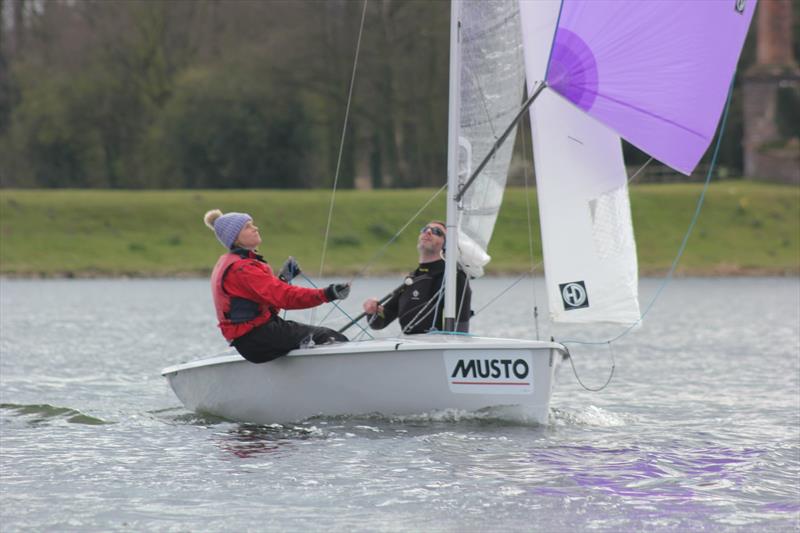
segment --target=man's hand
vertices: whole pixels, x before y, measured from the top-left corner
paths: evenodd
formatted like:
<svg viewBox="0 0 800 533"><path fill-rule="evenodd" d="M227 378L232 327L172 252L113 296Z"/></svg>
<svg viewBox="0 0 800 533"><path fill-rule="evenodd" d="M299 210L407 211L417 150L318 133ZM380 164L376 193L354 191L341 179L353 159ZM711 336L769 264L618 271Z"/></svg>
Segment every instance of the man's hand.
<svg viewBox="0 0 800 533"><path fill-rule="evenodd" d="M383 312L383 306L380 305L378 300L374 298L370 298L365 300L363 304L363 310L368 314L374 315L374 314Z"/></svg>
<svg viewBox="0 0 800 533"><path fill-rule="evenodd" d="M281 268L279 272L278 277L286 283L290 283L295 277L301 273L301 270L296 260L290 255Z"/></svg>

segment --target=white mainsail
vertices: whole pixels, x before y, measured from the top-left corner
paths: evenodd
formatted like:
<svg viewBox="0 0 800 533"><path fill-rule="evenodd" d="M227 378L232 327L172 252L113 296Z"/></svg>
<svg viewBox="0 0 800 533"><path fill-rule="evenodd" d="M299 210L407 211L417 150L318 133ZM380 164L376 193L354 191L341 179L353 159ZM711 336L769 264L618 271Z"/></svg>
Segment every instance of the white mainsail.
<svg viewBox="0 0 800 533"><path fill-rule="evenodd" d="M554 92L546 88L531 107L532 137L546 281L551 319L555 322L591 323L596 322L634 323L639 320L637 260L621 141L617 135ZM561 4L560 0L539 0L535 2L519 1L527 80L529 94L540 80L544 79Z"/></svg>
<svg viewBox="0 0 800 533"><path fill-rule="evenodd" d="M522 101L525 77L518 5L514 0L465 1L461 4L460 111L460 125L458 143L459 186L462 186L474 170L490 151L494 143L518 112ZM486 253L502 201L513 148L514 131L509 138L498 150L463 197L460 224L462 235L468 236L473 243L460 236L459 243L463 258L469 262L474 254ZM477 249L470 254L468 250L474 244Z"/></svg>

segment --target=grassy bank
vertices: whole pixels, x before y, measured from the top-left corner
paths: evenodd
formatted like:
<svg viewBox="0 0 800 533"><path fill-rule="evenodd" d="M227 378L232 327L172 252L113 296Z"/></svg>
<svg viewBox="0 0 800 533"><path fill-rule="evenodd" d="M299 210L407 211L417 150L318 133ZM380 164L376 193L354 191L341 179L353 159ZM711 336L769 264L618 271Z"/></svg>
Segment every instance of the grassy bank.
<svg viewBox="0 0 800 533"><path fill-rule="evenodd" d="M289 254L295 255L308 273L318 274L330 198L330 191L179 191L1 190L0 195L0 274L32 276L145 275L149 276L206 275L222 248L201 221L205 210L212 208L249 212L256 218L264 240L261 250L271 262L279 264ZM800 272L800 188L732 181L713 184L678 271L686 275L727 274L795 274ZM372 262L386 241L436 192L431 190L397 190L389 191L338 191L325 264L325 274L359 272L366 263L372 263L366 274L406 271L414 264L416 231L427 219L444 217L444 199L442 193L392 246ZM630 192L641 271L646 274L667 271L693 215L702 186L693 184L635 185ZM493 258L488 273L520 272L530 268L525 192L519 188L508 190L489 251ZM531 193L536 259L541 260L535 193Z"/></svg>

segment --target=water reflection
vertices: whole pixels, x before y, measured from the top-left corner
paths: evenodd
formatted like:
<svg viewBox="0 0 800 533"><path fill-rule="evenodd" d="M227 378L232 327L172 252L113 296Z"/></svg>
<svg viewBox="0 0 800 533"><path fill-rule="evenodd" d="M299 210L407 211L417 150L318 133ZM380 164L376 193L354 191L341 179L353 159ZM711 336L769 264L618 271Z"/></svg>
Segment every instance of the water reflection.
<svg viewBox="0 0 800 533"><path fill-rule="evenodd" d="M289 427L278 424L264 425L240 424L233 426L223 433L217 433L212 437L219 448L239 458L246 459L265 454L275 454L294 450L299 442L315 438L325 438L325 433L314 427L309 428L298 426Z"/></svg>
<svg viewBox="0 0 800 533"><path fill-rule="evenodd" d="M568 445L555 448L535 449L531 451L531 461L546 466L546 471L562 473L561 485L565 480L590 490L634 500L641 499L647 500L664 499L687 505L700 501L711 491L740 487L747 481L747 469L766 451L753 449L710 448L671 450L666 446L660 450L643 449L637 446L608 448L589 445ZM546 495L562 492L552 487L534 487L530 490L536 494Z"/></svg>

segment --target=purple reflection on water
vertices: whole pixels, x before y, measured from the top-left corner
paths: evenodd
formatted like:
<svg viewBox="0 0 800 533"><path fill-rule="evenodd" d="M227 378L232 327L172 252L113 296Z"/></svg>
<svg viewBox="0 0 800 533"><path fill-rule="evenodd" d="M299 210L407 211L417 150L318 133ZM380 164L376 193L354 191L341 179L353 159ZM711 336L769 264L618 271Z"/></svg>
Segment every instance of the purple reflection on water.
<svg viewBox="0 0 800 533"><path fill-rule="evenodd" d="M705 503L697 497L707 494L706 487L716 486L724 480L736 487L745 481L745 472L738 471L737 466L753 464L751 460L765 452L752 449L738 450L719 448L658 452L644 450L636 447L616 448L612 449L581 445L539 451L534 461L551 465L551 469L564 473L559 482L563 484L565 479L581 487L628 498L654 500L669 501L685 510L691 508L704 509ZM531 493L539 495L563 495L565 490L539 486L529 488Z"/></svg>
<svg viewBox="0 0 800 533"><path fill-rule="evenodd" d="M762 506L763 510L782 512L792 513L796 513L800 512L800 503L776 502L772 502L774 503L769 503Z"/></svg>

